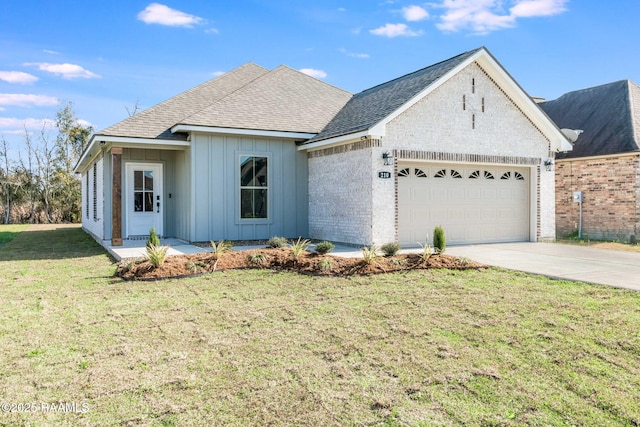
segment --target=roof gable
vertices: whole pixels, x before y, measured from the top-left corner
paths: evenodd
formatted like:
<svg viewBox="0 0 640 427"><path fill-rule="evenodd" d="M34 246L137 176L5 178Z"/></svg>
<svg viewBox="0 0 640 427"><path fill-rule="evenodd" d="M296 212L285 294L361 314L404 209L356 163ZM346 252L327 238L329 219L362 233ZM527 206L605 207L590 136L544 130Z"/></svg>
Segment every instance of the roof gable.
<svg viewBox="0 0 640 427"><path fill-rule="evenodd" d="M386 124L419 101L470 64L477 63L528 120L549 140L551 148L555 150L570 150L571 146L561 131L497 61L486 48L482 47L461 54L446 60L374 87L355 95L326 127L317 136L306 142L307 148L336 143L342 143L352 137L363 135L384 136Z"/></svg>
<svg viewBox="0 0 640 427"><path fill-rule="evenodd" d="M253 63L248 63L182 93L96 133L98 135L140 138L180 139L186 139L185 135L171 133L170 128L181 120L227 96L270 71Z"/></svg>
<svg viewBox="0 0 640 427"><path fill-rule="evenodd" d="M351 97L350 93L285 66L281 66L252 81L235 92L188 117L181 120L178 124L224 128L251 129L273 131L319 133Z"/></svg>
<svg viewBox="0 0 640 427"><path fill-rule="evenodd" d="M355 95L351 99L318 135L309 141L309 143L335 137L367 130L391 114L450 71L481 49L476 49L462 54L363 91Z"/></svg>
<svg viewBox="0 0 640 427"><path fill-rule="evenodd" d="M558 158L567 158L584 157L622 153L640 150L640 87L628 80L623 80L595 87L575 91L567 93L555 100L545 102L540 104L544 111L562 128L580 129L584 131L576 142L572 151L568 153L562 153Z"/></svg>

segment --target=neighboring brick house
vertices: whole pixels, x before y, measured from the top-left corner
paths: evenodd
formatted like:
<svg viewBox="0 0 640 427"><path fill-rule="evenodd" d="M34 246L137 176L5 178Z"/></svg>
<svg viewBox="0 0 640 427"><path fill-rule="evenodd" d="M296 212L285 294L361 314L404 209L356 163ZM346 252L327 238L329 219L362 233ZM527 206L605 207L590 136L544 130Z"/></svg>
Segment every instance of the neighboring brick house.
<svg viewBox="0 0 640 427"><path fill-rule="evenodd" d="M555 165L556 185L556 227L558 236L564 236L577 232L579 225L580 204L573 201L573 192L583 192L582 215L582 234L585 238L627 241L635 241L640 234L640 87L629 80L625 80L568 93L555 100L539 104L560 128L583 129L571 152L558 154Z"/></svg>
<svg viewBox="0 0 640 427"><path fill-rule="evenodd" d="M345 243L371 245L397 241L404 245L416 245L428 238L436 225L443 226L450 244L555 239L555 176L542 166L557 151L572 149L566 137L485 48L478 48L366 90L354 95L284 66L269 70L249 63L94 134L76 167L83 180L83 228L100 240L122 245L122 239L140 237L153 225L160 235L191 241L265 239L275 236L302 236Z"/></svg>

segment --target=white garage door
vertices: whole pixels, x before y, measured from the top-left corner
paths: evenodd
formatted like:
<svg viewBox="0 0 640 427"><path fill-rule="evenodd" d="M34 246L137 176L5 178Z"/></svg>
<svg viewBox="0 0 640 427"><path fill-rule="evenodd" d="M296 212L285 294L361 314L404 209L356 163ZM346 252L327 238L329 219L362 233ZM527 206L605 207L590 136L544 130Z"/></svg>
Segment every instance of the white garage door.
<svg viewBox="0 0 640 427"><path fill-rule="evenodd" d="M423 243L428 235L431 242L434 227L439 225L443 227L448 244L504 242L519 241L528 241L530 237L530 174L528 168L434 164L420 164L400 163L398 169L398 213L399 241L404 246L416 246L419 241Z"/></svg>

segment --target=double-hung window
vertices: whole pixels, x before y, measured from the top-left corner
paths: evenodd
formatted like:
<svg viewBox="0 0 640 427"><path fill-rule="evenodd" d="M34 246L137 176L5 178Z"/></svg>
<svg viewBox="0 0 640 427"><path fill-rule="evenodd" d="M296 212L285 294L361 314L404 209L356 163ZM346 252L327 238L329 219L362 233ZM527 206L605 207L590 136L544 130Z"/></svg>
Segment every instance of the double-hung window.
<svg viewBox="0 0 640 427"><path fill-rule="evenodd" d="M268 181L268 158L264 156L240 156L240 219L268 219L268 196L269 192Z"/></svg>

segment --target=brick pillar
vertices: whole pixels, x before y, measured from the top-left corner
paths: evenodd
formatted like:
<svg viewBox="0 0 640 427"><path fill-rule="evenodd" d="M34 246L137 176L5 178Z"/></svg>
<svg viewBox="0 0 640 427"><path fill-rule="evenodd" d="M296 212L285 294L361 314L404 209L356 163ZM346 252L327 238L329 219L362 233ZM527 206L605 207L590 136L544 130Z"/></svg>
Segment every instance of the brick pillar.
<svg viewBox="0 0 640 427"><path fill-rule="evenodd" d="M121 157L123 149L120 147L115 147L111 149L112 157L112 167L113 171L112 175L113 179L112 184L112 237L111 242L112 246L123 246L122 235L122 190L121 188L122 178Z"/></svg>

